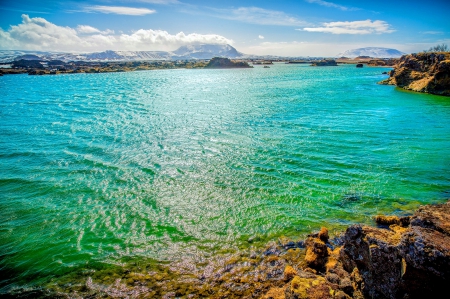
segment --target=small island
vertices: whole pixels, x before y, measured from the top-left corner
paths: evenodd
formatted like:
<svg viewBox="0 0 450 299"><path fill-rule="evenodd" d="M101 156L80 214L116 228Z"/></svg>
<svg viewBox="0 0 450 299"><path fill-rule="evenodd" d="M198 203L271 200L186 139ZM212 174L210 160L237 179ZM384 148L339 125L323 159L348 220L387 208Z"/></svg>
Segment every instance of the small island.
<svg viewBox="0 0 450 299"><path fill-rule="evenodd" d="M227 58L217 57L213 57L208 63L205 67L206 68L222 69L223 68L253 68L247 62L241 61L233 61Z"/></svg>
<svg viewBox="0 0 450 299"><path fill-rule="evenodd" d="M313 61L311 65L312 66L337 66L337 64L336 60L332 59L323 59L325 60Z"/></svg>

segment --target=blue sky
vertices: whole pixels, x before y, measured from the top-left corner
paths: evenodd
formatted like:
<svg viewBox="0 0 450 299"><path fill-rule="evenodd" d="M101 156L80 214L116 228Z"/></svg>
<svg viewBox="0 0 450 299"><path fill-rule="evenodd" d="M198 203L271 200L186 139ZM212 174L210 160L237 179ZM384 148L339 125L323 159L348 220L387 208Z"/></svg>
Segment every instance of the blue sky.
<svg viewBox="0 0 450 299"><path fill-rule="evenodd" d="M442 43L450 45L450 1L394 1L383 1L303 0L255 1L151 0L118 0L60 1L0 0L0 49L57 51L88 52L108 50L174 50L182 45L198 43L229 43L243 53L300 56L334 56L349 49L372 46L394 48L407 53L417 52Z"/></svg>

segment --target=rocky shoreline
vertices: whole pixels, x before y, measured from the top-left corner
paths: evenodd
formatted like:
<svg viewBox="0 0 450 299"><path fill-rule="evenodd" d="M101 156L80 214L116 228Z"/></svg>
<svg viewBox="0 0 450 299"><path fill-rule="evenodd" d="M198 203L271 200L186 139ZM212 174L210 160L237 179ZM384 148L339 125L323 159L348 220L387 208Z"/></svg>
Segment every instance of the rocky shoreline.
<svg viewBox="0 0 450 299"><path fill-rule="evenodd" d="M450 281L450 201L444 204L424 206L420 208L410 217L394 217L376 216L375 220L382 226L378 228L358 225L353 225L348 228L341 238L342 245L331 250L327 244L328 240L327 231L324 227L319 233L309 236L306 242L306 262L316 273L307 269L299 269L295 272L286 268L285 277L293 276L290 282L283 287L284 293L274 296L268 293L264 298L286 298L290 299L297 298L438 298L447 292L447 285Z"/></svg>
<svg viewBox="0 0 450 299"><path fill-rule="evenodd" d="M380 84L387 85L394 85L407 90L435 94L439 95L450 96L450 52L423 52L402 56L392 70L388 79L380 82Z"/></svg>
<svg viewBox="0 0 450 299"><path fill-rule="evenodd" d="M353 225L337 237L330 238L327 229L323 227L319 232L309 235L306 240L295 241L287 238L281 238L262 249L218 257L216 261L206 261L197 268L185 261L169 264L142 260L119 267L74 272L50 282L38 289L16 290L8 294L5 298L205 298L260 298L267 299L334 298L346 299L353 298L438 298L447 292L446 284L450 282L450 201L443 204L422 206L412 216L402 217L378 215L374 217L378 227Z"/></svg>

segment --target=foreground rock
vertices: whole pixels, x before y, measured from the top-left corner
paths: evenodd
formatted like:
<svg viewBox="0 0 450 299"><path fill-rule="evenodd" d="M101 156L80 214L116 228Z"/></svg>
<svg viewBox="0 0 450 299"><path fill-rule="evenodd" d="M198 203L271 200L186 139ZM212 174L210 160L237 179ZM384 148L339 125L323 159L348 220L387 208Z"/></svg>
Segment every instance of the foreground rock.
<svg viewBox="0 0 450 299"><path fill-rule="evenodd" d="M380 84L391 85L395 85L404 89L415 91L441 95L450 96L450 52L437 52L435 53L421 53L406 55L402 56L396 65L394 69L390 74L390 78L380 82Z"/></svg>
<svg viewBox="0 0 450 299"><path fill-rule="evenodd" d="M393 298L441 298L448 297L447 286L450 282L450 201L440 205L430 205L422 207L411 217L376 216L375 220L385 228L379 228L357 225L353 225L348 228L341 238L342 246L331 249L332 245L328 243L328 238L320 238L321 233L310 235L306 241L306 254L305 259L307 268L299 269L298 275L291 274L292 279L285 287L284 296L271 296L269 291L264 298Z"/></svg>
<svg viewBox="0 0 450 299"><path fill-rule="evenodd" d="M344 244L340 252L340 261L347 272L358 271L362 281L360 288L361 293L367 298L437 298L439 294L447 293L447 285L450 281L450 201L445 204L421 207L411 218L408 226L400 226L408 221L390 219L399 224L392 224L388 229L384 229L355 225L348 228L343 237Z"/></svg>

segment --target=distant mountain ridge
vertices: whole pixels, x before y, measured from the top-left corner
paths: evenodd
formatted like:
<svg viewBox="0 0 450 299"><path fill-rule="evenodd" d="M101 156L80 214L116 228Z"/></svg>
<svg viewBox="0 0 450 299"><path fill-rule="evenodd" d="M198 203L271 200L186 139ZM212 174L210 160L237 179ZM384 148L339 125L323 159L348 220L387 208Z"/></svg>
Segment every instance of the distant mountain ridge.
<svg viewBox="0 0 450 299"><path fill-rule="evenodd" d="M375 47L364 47L366 48L351 49L337 55L337 57L343 57L354 58L360 56L367 56L375 58L398 58L406 54L398 50L389 48Z"/></svg>
<svg viewBox="0 0 450 299"><path fill-rule="evenodd" d="M101 52L89 53L82 53L78 54L72 53L50 52L34 51L26 51L0 50L0 62L8 62L23 59L34 60L38 59L45 60L61 60L66 62L71 61L125 61L148 60L179 60L202 59L210 59L214 57L235 58L245 57L243 53L238 52L235 48L230 45L216 44L198 44L194 45L183 46L174 51L117 51L109 50Z"/></svg>

